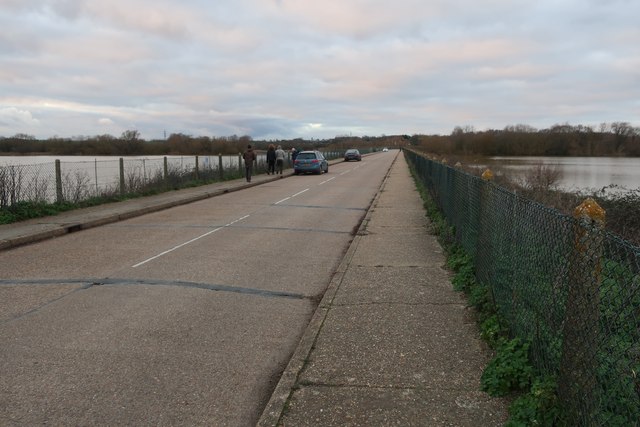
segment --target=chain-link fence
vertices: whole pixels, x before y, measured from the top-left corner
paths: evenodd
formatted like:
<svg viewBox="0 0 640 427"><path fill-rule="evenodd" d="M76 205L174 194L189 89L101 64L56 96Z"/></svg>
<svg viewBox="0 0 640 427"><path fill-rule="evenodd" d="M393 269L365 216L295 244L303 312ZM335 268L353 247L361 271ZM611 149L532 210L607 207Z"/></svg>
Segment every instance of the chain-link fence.
<svg viewBox="0 0 640 427"><path fill-rule="evenodd" d="M146 193L181 187L190 182L210 182L218 180L238 178L242 173L239 156L183 156L179 157L144 158L121 158L112 160L76 161L58 161L40 164L0 166L0 207L8 207L21 202L40 202L49 203L66 201L75 203L98 197L108 197L117 195Z"/></svg>
<svg viewBox="0 0 640 427"><path fill-rule="evenodd" d="M69 202L76 203L95 198L123 195L142 194L183 187L192 183L206 183L243 177L244 171L242 155L227 155L201 156L181 156L150 158L122 158L110 160L76 161L58 161L40 164L18 165L0 165L0 208L6 208L22 202L50 203L59 202ZM267 173L266 155L260 152L257 157L254 174ZM344 156L344 151L324 151L326 159L336 159ZM289 153L285 167L292 167L292 160ZM364 154L375 150L363 149Z"/></svg>
<svg viewBox="0 0 640 427"><path fill-rule="evenodd" d="M0 207L7 207L23 201L31 201L40 202L55 199L55 170L53 162L47 164L4 166L0 166Z"/></svg>
<svg viewBox="0 0 640 427"><path fill-rule="evenodd" d="M411 151L404 152L450 225L455 227L456 239L474 259L477 280L487 285L498 311L507 322L511 333L530 342L532 360L540 373L558 378L558 395L573 425L640 426L640 248L629 243L606 231L598 224L601 213L587 212L597 208L587 203L579 211L593 214L582 219L567 216L518 195L481 178L431 160Z"/></svg>

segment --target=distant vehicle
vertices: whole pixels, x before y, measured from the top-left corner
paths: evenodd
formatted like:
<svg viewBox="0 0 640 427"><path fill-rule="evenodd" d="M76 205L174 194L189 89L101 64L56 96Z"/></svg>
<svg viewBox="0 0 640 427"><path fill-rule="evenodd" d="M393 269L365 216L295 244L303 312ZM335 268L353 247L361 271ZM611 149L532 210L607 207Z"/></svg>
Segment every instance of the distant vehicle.
<svg viewBox="0 0 640 427"><path fill-rule="evenodd" d="M361 161L361 155L358 149L349 149L345 152L344 161L348 161L352 160Z"/></svg>
<svg viewBox="0 0 640 427"><path fill-rule="evenodd" d="M322 174L323 172L328 173L328 162L321 152L314 150L312 151L305 151L299 152L294 162L294 174L307 173L309 172L318 174Z"/></svg>
<svg viewBox="0 0 640 427"><path fill-rule="evenodd" d="M389 151L387 147L384 147L382 151L384 152L388 152Z"/></svg>

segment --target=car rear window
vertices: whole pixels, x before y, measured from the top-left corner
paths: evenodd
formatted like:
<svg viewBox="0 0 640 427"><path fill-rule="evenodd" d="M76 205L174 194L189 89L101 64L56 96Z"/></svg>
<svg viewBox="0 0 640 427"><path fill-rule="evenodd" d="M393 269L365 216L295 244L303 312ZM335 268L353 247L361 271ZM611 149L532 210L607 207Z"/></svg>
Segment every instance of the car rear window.
<svg viewBox="0 0 640 427"><path fill-rule="evenodd" d="M297 159L316 159L316 157L315 153L307 153L301 152L297 157Z"/></svg>

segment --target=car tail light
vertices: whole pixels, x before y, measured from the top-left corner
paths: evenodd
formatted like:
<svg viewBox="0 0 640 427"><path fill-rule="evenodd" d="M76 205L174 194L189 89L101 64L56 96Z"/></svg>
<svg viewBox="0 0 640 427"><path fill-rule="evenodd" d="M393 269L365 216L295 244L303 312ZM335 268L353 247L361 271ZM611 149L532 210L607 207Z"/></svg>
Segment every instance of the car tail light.
<svg viewBox="0 0 640 427"><path fill-rule="evenodd" d="M320 162L316 159L315 159L310 163L315 164L319 163Z"/></svg>

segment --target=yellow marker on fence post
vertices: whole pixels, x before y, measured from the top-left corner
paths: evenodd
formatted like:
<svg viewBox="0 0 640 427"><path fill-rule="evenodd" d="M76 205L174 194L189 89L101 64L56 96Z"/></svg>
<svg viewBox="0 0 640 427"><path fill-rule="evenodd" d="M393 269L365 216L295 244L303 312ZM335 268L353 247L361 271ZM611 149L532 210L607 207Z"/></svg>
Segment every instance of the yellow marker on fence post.
<svg viewBox="0 0 640 427"><path fill-rule="evenodd" d="M597 348L600 336L599 325L601 266L603 250L603 238L606 212L593 199L588 198L574 210L574 245L570 260L569 278L559 382L559 395L572 420L581 425L590 425L594 423L599 401L597 383Z"/></svg>

